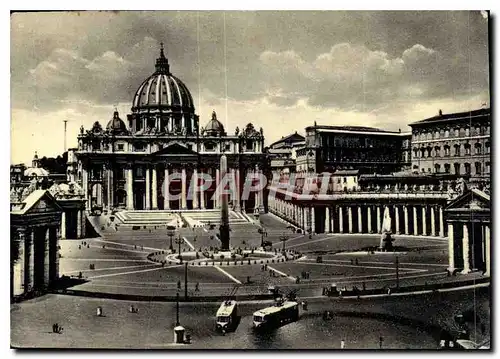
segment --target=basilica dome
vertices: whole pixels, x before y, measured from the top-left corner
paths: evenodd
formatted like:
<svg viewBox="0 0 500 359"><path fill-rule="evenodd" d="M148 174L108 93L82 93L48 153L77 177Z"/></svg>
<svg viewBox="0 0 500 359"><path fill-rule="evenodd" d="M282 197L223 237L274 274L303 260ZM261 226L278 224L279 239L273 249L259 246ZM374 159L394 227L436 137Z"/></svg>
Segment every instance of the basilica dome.
<svg viewBox="0 0 500 359"><path fill-rule="evenodd" d="M115 134L124 134L128 132L125 123L119 118L119 114L118 111L115 111L113 117L108 123L106 129L110 131Z"/></svg>
<svg viewBox="0 0 500 359"><path fill-rule="evenodd" d="M141 84L133 97L132 112L152 112L156 110L163 112L178 112L194 114L195 109L192 97L186 85L179 79L171 74L168 59L165 57L162 45L160 52L160 56L156 61L156 71Z"/></svg>
<svg viewBox="0 0 500 359"><path fill-rule="evenodd" d="M217 119L216 113L217 112L213 111L211 120L209 121L203 131L203 135L212 136L225 136L225 132L224 127L221 122Z"/></svg>

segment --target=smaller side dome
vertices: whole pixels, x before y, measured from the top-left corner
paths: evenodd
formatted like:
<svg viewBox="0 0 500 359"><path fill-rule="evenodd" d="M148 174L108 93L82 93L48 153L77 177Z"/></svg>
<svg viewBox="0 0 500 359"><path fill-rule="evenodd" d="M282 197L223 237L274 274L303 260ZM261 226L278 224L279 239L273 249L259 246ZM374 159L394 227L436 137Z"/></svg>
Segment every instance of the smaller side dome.
<svg viewBox="0 0 500 359"><path fill-rule="evenodd" d="M127 128L123 120L120 119L118 111L115 110L114 113L113 117L108 123L106 127L107 130L113 132L111 133L119 134L123 134L128 132Z"/></svg>
<svg viewBox="0 0 500 359"><path fill-rule="evenodd" d="M213 111L211 120L209 121L207 125L204 129L203 134L207 136L225 136L225 132L224 127L221 122L217 119L217 116L215 111Z"/></svg>

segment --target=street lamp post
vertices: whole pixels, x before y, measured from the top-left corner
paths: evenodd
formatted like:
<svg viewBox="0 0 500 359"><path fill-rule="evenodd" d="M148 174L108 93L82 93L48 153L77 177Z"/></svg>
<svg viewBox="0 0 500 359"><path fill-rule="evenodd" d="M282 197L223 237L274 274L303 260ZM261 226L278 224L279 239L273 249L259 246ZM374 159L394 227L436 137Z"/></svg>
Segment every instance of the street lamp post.
<svg viewBox="0 0 500 359"><path fill-rule="evenodd" d="M178 245L178 249L179 253L178 257L180 261L181 265L183 261L182 260L181 249L181 245L183 241L179 233L178 239L177 237L176 242Z"/></svg>

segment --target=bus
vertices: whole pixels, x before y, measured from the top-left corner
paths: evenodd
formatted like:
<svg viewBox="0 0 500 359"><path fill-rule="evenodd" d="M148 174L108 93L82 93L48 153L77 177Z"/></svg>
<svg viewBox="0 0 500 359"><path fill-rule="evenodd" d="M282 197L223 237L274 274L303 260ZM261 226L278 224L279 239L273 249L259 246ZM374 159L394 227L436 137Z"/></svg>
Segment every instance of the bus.
<svg viewBox="0 0 500 359"><path fill-rule="evenodd" d="M253 329L262 329L277 328L288 323L293 322L298 320L299 316L299 306L298 302L292 301L279 301L276 305L259 310L253 313Z"/></svg>
<svg viewBox="0 0 500 359"><path fill-rule="evenodd" d="M233 300L225 300L220 306L216 314L216 330L223 332L226 332L232 329L234 329L237 323L238 316L237 309L237 302Z"/></svg>

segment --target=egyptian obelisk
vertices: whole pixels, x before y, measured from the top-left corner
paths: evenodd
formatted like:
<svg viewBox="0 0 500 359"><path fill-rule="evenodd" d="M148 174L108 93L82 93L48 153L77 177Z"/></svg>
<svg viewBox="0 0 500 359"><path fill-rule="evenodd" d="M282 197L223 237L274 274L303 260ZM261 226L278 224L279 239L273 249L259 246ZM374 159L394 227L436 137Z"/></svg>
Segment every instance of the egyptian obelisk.
<svg viewBox="0 0 500 359"><path fill-rule="evenodd" d="M220 232L219 236L221 243L221 251L229 251L229 243L230 239L229 228L229 223L228 196L224 188L220 188L221 212L220 228ZM220 183L226 183L226 181L224 180L227 173L227 157L223 154L220 159ZM219 186L221 184L216 184Z"/></svg>

